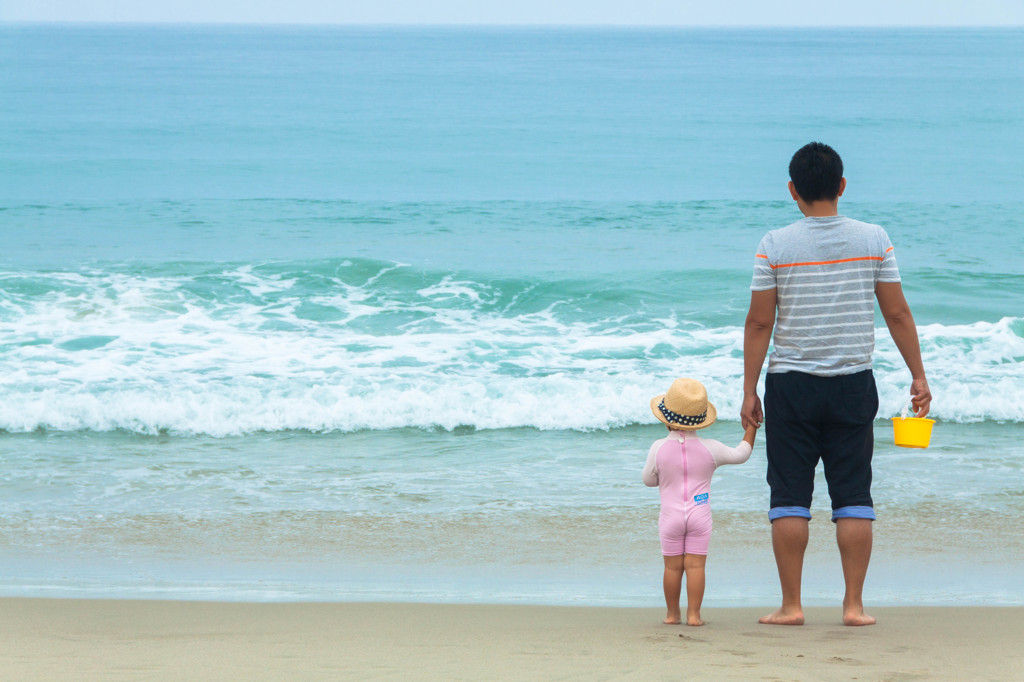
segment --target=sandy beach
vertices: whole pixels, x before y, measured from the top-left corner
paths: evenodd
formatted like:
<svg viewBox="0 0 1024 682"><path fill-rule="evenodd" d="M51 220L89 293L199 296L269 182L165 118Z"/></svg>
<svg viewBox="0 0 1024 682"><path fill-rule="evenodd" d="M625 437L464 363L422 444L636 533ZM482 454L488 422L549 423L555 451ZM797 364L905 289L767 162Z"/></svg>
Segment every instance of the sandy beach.
<svg viewBox="0 0 1024 682"><path fill-rule="evenodd" d="M698 674L714 680L1024 680L1024 607L893 607L872 609L880 624L865 629L840 626L838 608L809 608L807 625L797 628L761 626L755 621L765 608L706 609L707 627L661 626L659 609L370 603L235 603L123 600L4 599L0 611L0 678L25 680L210 679L648 679Z"/></svg>

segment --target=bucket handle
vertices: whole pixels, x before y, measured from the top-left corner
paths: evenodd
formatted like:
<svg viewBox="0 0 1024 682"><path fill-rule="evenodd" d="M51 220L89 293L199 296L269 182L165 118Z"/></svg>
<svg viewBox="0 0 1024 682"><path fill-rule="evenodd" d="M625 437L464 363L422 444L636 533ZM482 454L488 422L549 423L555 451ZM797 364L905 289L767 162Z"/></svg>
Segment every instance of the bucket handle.
<svg viewBox="0 0 1024 682"><path fill-rule="evenodd" d="M903 407L900 414L900 419L903 420L907 419L912 403L912 399L917 396L911 395L911 396Z"/></svg>

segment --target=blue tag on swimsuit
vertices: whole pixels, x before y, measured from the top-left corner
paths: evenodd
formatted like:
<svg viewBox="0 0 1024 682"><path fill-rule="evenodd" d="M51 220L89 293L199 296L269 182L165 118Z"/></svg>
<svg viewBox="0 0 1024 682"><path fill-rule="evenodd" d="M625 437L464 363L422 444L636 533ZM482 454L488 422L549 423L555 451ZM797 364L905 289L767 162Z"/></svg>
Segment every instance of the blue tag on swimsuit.
<svg viewBox="0 0 1024 682"><path fill-rule="evenodd" d="M698 505L709 504L709 499L708 501L709 493L704 493L694 496L694 504Z"/></svg>

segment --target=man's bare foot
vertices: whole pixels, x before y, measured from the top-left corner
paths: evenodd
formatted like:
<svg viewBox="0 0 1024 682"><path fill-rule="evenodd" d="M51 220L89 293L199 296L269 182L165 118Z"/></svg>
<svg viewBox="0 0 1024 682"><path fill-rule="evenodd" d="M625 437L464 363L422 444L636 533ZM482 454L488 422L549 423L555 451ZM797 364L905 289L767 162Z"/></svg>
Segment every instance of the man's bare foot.
<svg viewBox="0 0 1024 682"><path fill-rule="evenodd" d="M793 610L792 611L781 608L776 611L766 616L761 617L758 622L762 624L779 625L791 625L798 626L804 624L804 617L801 609Z"/></svg>
<svg viewBox="0 0 1024 682"><path fill-rule="evenodd" d="M876 619L863 612L863 608L858 610L844 611L843 621L844 625L851 626L861 626L872 625L876 623Z"/></svg>
<svg viewBox="0 0 1024 682"><path fill-rule="evenodd" d="M669 613L663 621L664 624L671 625L676 625L681 624L681 614L678 613L674 614Z"/></svg>
<svg viewBox="0 0 1024 682"><path fill-rule="evenodd" d="M687 626L701 626L705 625L705 621L701 619L699 612L695 614L687 613Z"/></svg>

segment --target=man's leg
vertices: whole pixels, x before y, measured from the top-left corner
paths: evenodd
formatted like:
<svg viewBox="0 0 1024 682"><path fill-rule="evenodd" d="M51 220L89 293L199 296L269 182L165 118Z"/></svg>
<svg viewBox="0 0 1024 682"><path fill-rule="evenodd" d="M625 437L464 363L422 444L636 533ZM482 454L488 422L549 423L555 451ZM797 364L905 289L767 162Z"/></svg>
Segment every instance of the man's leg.
<svg viewBox="0 0 1024 682"><path fill-rule="evenodd" d="M828 449L823 457L825 474L833 504L832 520L836 523L836 536L844 572L845 590L843 605L843 622L847 625L872 625L876 619L864 613L863 590L872 549L872 526L875 516L871 495L873 443L873 421L878 409L877 389L871 371L836 378L836 389L833 393L832 421L825 433Z"/></svg>
<svg viewBox="0 0 1024 682"><path fill-rule="evenodd" d="M820 454L820 431L815 419L815 408L820 402L814 391L817 382L812 377L798 373L769 374L766 378L765 403L765 437L768 465L767 478L771 491L769 518L772 524L772 540L782 593L782 605L778 610L758 620L763 624L802 625L804 621L801 600L802 567L809 534L810 507L814 484L814 473Z"/></svg>
<svg viewBox="0 0 1024 682"><path fill-rule="evenodd" d="M802 567L809 536L809 518L798 516L783 516L772 521L772 541L782 592L782 605L778 610L759 619L761 624L800 625L804 623L801 600Z"/></svg>
<svg viewBox="0 0 1024 682"><path fill-rule="evenodd" d="M865 518L837 518L836 523L836 535L841 557L845 583L845 594L843 604L843 621L845 625L857 626L874 624L876 619L866 614L863 605L863 589L872 548L872 520Z"/></svg>

